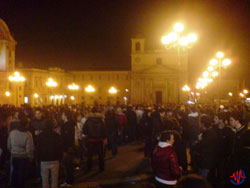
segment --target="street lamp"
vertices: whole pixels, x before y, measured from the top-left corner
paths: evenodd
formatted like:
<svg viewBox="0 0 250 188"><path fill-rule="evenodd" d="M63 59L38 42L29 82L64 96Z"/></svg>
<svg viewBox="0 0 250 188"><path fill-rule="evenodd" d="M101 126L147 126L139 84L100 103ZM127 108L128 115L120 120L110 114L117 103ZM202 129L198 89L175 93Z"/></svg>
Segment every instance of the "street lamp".
<svg viewBox="0 0 250 188"><path fill-rule="evenodd" d="M243 98L244 96L244 94L243 93L239 93L239 96Z"/></svg>
<svg viewBox="0 0 250 188"><path fill-rule="evenodd" d="M117 89L115 87L111 87L109 90L109 93L112 94L116 94L117 93Z"/></svg>
<svg viewBox="0 0 250 188"><path fill-rule="evenodd" d="M79 90L79 86L74 83L70 84L72 85L68 85L68 89L71 90Z"/></svg>
<svg viewBox="0 0 250 188"><path fill-rule="evenodd" d="M14 72L14 75L9 76L9 78L8 78L10 82L15 82L16 84L16 93L15 91L16 97L16 107L18 104L18 95L19 97L18 90L18 83L21 83L25 81L25 77L21 76L19 72Z"/></svg>
<svg viewBox="0 0 250 188"><path fill-rule="evenodd" d="M248 94L248 90L246 89L244 89L243 92L244 94Z"/></svg>
<svg viewBox="0 0 250 188"><path fill-rule="evenodd" d="M54 88L58 86L57 82L52 79L54 78L48 78L48 82L47 80L46 85L50 88ZM51 103L54 101L52 100L56 101L56 98L54 97L52 98L51 96ZM51 95L51 91L49 89L49 95Z"/></svg>
<svg viewBox="0 0 250 188"><path fill-rule="evenodd" d="M95 88L91 85L87 85L89 86L85 88L85 91L89 93L95 92Z"/></svg>
<svg viewBox="0 0 250 188"><path fill-rule="evenodd" d="M232 94L234 93L230 92L227 94L231 97L234 95Z"/></svg>
<svg viewBox="0 0 250 188"><path fill-rule="evenodd" d="M50 77L46 83L47 86L50 87L57 87L57 85L58 85L56 81L55 81L51 78Z"/></svg>
<svg viewBox="0 0 250 188"><path fill-rule="evenodd" d="M5 94L8 98L11 94L9 91L6 91Z"/></svg>
<svg viewBox="0 0 250 188"><path fill-rule="evenodd" d="M190 48L191 48L192 44L197 41L197 36L193 33L191 33L186 36L181 36L181 34L184 30L184 25L181 23L176 23L173 28L175 32L171 32L167 35L162 37L161 40L161 41L164 45L166 49L172 48L176 48L177 49L178 63L178 70L177 89L177 99L178 105L180 102L180 72L181 62L180 55L181 49Z"/></svg>

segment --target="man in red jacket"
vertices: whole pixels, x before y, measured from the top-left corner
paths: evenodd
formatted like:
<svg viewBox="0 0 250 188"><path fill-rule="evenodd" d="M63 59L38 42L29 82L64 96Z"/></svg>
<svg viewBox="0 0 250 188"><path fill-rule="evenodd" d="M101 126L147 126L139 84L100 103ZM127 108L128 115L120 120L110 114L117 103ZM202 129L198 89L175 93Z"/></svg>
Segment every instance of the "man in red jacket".
<svg viewBox="0 0 250 188"><path fill-rule="evenodd" d="M173 132L169 131L164 131L161 135L160 140L156 148L155 149L152 160L152 167L155 174L155 178L157 186L157 188L166 187L173 187L177 182L178 176L179 178L181 174L181 170L178 164L176 152L175 154L173 145L174 141L174 137Z"/></svg>

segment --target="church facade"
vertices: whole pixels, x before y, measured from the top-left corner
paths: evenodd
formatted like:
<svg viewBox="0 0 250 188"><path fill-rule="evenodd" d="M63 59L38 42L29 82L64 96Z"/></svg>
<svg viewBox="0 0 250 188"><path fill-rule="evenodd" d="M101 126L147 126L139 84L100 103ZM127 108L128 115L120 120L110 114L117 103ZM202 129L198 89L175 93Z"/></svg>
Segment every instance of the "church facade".
<svg viewBox="0 0 250 188"><path fill-rule="evenodd" d="M13 38L10 33L7 25L0 19L0 100L0 104L11 104L19 106L25 103L33 105L41 105L54 104L58 105L65 104L83 103L87 105L92 105L96 102L100 104L160 104L181 102L185 102L187 95L180 90L188 82L188 61L186 52L178 54L173 50L148 50L145 46L145 38L135 38L131 39L131 70L123 71L90 71L82 70L68 71L58 68L49 68L48 70L32 68L15 68L15 47L17 43ZM9 81L8 77L14 74L15 70L25 77L25 82L13 82ZM57 82L57 87L48 87L46 83L50 77ZM68 89L68 85L74 83L79 86L79 90L74 91ZM86 92L84 89L90 85L96 90L93 92ZM109 93L109 89L114 87L118 93Z"/></svg>

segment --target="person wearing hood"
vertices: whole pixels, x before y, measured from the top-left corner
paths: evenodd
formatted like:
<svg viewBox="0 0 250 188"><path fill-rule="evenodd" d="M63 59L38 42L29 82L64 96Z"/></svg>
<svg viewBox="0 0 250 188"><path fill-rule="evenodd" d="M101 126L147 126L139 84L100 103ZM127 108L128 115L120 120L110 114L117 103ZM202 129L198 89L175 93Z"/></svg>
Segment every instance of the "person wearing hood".
<svg viewBox="0 0 250 188"><path fill-rule="evenodd" d="M99 167L100 171L104 171L104 140L106 136L106 132L105 125L103 120L104 118L103 114L99 113L97 107L93 107L91 111L86 117L87 119L83 128L83 134L87 136L87 154L88 152L87 170L90 171L92 167L92 159L95 154L97 154L99 158Z"/></svg>
<svg viewBox="0 0 250 188"><path fill-rule="evenodd" d="M155 177L157 188L168 187L172 187L177 183L177 179L180 177L181 173L181 169L178 164L178 161L177 156L174 150L173 143L174 145L174 136L172 131L165 131L161 133L160 140L154 151L152 159L152 168L155 175Z"/></svg>
<svg viewBox="0 0 250 188"><path fill-rule="evenodd" d="M19 188L23 188L25 187L25 183L28 177L29 172L30 162L33 158L34 147L33 140L32 136L30 132L26 131L28 124L28 119L24 114L20 112L19 115L19 123L20 123L18 128L11 131L9 135L7 146L11 154L11 163L13 170L12 168L11 179L11 183L14 187Z"/></svg>

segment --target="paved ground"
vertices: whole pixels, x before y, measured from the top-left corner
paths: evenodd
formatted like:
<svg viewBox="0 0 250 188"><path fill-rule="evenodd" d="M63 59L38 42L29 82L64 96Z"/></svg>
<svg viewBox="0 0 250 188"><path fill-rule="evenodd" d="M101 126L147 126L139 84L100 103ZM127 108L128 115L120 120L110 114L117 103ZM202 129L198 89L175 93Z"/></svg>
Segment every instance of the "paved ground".
<svg viewBox="0 0 250 188"><path fill-rule="evenodd" d="M91 188L100 187L107 188L105 187L118 188L127 188L136 187L140 188L147 187L151 187L152 172L150 163L150 159L144 158L144 143L133 143L122 146L120 146L118 150L118 154L116 157L112 157L110 151L107 151L105 161L105 170L102 172L99 171L98 166L98 161L96 157L93 163L93 167L92 172L86 173L85 169L86 165L84 165L82 170L75 171L75 181L74 188ZM41 183L31 180L27 186L27 188L36 188L41 187ZM6 187L8 178L6 175L5 178L0 178L0 187ZM61 184L64 180L60 179Z"/></svg>
<svg viewBox="0 0 250 188"><path fill-rule="evenodd" d="M78 172L76 180L74 187L80 188L83 187L124 187L134 187L138 185L146 184L146 183L152 176L152 172L150 163L150 159L144 158L143 148L143 144L139 143L128 144L130 145L121 146L119 149L118 154L115 158L111 156L110 152L107 152L106 156L105 167L105 172L99 172L97 165L98 161L95 161L96 166L94 168L91 172L87 173ZM135 182L141 182L136 184Z"/></svg>

